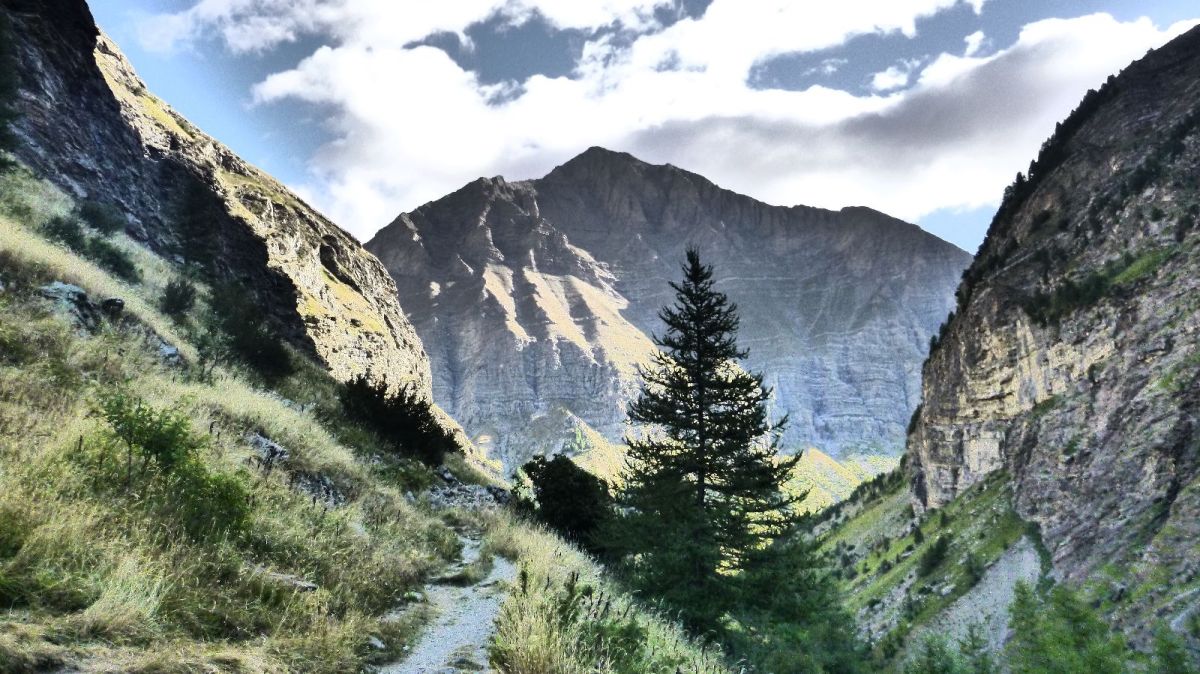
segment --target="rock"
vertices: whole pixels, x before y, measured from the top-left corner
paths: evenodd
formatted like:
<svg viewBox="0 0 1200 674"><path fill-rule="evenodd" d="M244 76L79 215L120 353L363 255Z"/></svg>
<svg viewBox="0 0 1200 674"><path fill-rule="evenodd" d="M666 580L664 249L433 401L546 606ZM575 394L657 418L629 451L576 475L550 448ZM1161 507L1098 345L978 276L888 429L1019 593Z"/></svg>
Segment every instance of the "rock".
<svg viewBox="0 0 1200 674"><path fill-rule="evenodd" d="M244 439L257 454L260 461L263 465L271 466L284 463L291 457L287 449L258 432L249 432L245 434Z"/></svg>
<svg viewBox="0 0 1200 674"><path fill-rule="evenodd" d="M176 366L183 364L183 358L178 348L164 340L160 340L160 344L158 350L159 357L167 364Z"/></svg>
<svg viewBox="0 0 1200 674"><path fill-rule="evenodd" d="M101 302L100 307L104 314L110 319L116 319L121 317L124 311L125 303L123 299L119 298L108 298Z"/></svg>
<svg viewBox="0 0 1200 674"><path fill-rule="evenodd" d="M19 10L7 5L21 90L13 99L16 115L12 130L21 140L13 152L36 173L66 190L105 203L122 204L131 235L157 250L173 250L178 242L167 214L177 211L181 194L188 194L206 214L213 243L225 252L220 265L230 279L254 291L264 320L295 347L319 360L341 381L368 371L397 385L410 384L430 395L430 366L420 341L399 304L395 284L380 263L355 240L274 179L250 165L152 95L115 44L97 28L85 0L19 1Z"/></svg>
<svg viewBox="0 0 1200 674"><path fill-rule="evenodd" d="M1010 191L959 291L964 300L924 368L921 414L908 441L908 470L916 509L938 508L993 473L1010 483L1015 511L1039 530L1057 580L1078 586L1108 567L1122 571L1121 583L1136 587L1104 617L1123 629L1135 647L1150 641L1154 614L1173 589L1185 583L1200 535L1200 504L1197 418L1200 414L1200 367L1195 347L1200 330L1200 228L1194 223L1200 208L1200 144L1195 142L1195 101L1200 99L1200 29L1193 29L1125 69L1061 125L1029 181Z"/></svg>
<svg viewBox="0 0 1200 674"><path fill-rule="evenodd" d="M367 641L369 647L375 650L380 651L386 650L386 644L380 639L376 636L370 634Z"/></svg>
<svg viewBox="0 0 1200 674"><path fill-rule="evenodd" d="M637 369L656 350L649 336L662 330L657 311L672 299L667 280L677 279L686 243L694 243L715 270L718 284L740 306L742 344L750 347L749 367L763 372L776 393L776 413L792 415L785 442L788 447L815 446L837 458L853 450L900 453L910 415L918 400L920 369L931 337L953 306L953 291L971 256L911 225L863 207L834 211L770 206L720 188L700 176L669 166L652 166L625 154L592 148L539 180L512 183L501 178L481 179L397 219L367 244L392 273L418 333L425 340L432 361L434 398L511 472L533 455L557 452L574 433L558 428L561 415L572 416L616 443L623 438L626 404L639 391Z"/></svg>
<svg viewBox="0 0 1200 674"><path fill-rule="evenodd" d="M101 324L102 316L98 308L90 301L86 292L80 287L62 282L56 281L39 289L39 295L55 303L57 309L66 314L77 328L89 332L95 332Z"/></svg>

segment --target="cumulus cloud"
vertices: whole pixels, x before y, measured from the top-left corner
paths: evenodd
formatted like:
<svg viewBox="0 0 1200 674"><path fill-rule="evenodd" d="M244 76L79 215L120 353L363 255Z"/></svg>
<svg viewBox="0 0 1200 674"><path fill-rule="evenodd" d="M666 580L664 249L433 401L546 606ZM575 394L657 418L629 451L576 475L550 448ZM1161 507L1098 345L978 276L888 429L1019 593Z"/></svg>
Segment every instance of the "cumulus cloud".
<svg viewBox="0 0 1200 674"><path fill-rule="evenodd" d="M965 55L969 57L978 54L982 49L986 41L986 34L982 31L977 31L964 38L965 46Z"/></svg>
<svg viewBox="0 0 1200 674"><path fill-rule="evenodd" d="M457 0L453 3L413 3L390 0L303 0L306 12L291 12L296 0L204 0L185 13L156 18L175 42L215 29L233 49L263 49L306 33L331 36L325 45L293 68L270 76L254 88L260 106L286 100L309 102L329 111L327 123L333 139L311 159L312 181L300 187L338 222L364 240L399 213L445 194L480 175L534 178L593 144L694 170L725 186L774 204L868 205L910 220L944 208L975 208L994 202L1014 173L1028 164L1040 143L1089 88L1183 28L1159 30L1148 20L1121 23L1106 14L1029 24L1011 47L981 57L982 36L967 38L964 55L945 54L883 74L874 93L856 94L817 85L802 91L753 88L747 81L753 67L781 54L816 51L867 33L916 34L916 20L964 1L979 9L983 2L963 0L857 0L814 10L791 0L715 0L701 17L683 19L666 28L654 25L653 8L675 4L643 0L579 3L574 0ZM625 28L592 32L572 77L533 76L514 85L485 85L437 48L407 46L434 31L461 31L481 18L502 16L517 24L536 11L558 26ZM258 43L246 37L259 20L276 19L273 30L258 32Z"/></svg>

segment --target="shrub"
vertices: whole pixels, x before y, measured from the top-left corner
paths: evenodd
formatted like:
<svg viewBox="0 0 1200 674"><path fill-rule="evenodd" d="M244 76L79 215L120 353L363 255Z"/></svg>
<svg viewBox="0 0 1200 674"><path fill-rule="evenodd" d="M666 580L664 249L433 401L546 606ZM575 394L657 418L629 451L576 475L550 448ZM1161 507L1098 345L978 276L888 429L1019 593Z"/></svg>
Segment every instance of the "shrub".
<svg viewBox="0 0 1200 674"><path fill-rule="evenodd" d="M41 228L42 234L47 238L60 243L77 252L83 252L87 244L86 236L79 221L73 217L67 216L55 216L47 221Z"/></svg>
<svg viewBox="0 0 1200 674"><path fill-rule="evenodd" d="M559 455L548 460L540 455L523 465L522 470L531 482L536 503L535 516L552 529L594 553L600 552L597 537L601 527L607 520L612 510L613 500L607 483L578 466L566 456Z"/></svg>
<svg viewBox="0 0 1200 674"><path fill-rule="evenodd" d="M87 243L86 248L82 251L85 256L93 260L99 265L124 280L135 283L140 282L141 274L131 257L125 250L105 239L93 237Z"/></svg>
<svg viewBox="0 0 1200 674"><path fill-rule="evenodd" d="M120 209L110 204L106 204L94 201L84 201L78 208L79 217L100 233L106 235L111 235L125 230L127 222Z"/></svg>
<svg viewBox="0 0 1200 674"><path fill-rule="evenodd" d="M293 373L295 368L287 349L282 342L265 324L261 310L242 288L227 282L212 292L213 331L217 333L213 346L220 358L232 358L240 361L261 376L270 381L281 379Z"/></svg>
<svg viewBox="0 0 1200 674"><path fill-rule="evenodd" d="M169 474L175 467L195 454L205 443L192 434L188 418L180 412L169 408L158 410L148 405L142 398L120 391L100 396L99 411L116 437L126 447L126 490L130 486L133 476L133 466L135 454L140 455L143 476L151 460L162 473Z"/></svg>
<svg viewBox="0 0 1200 674"><path fill-rule="evenodd" d="M950 539L949 535L940 535L933 543L922 555L919 561L918 569L919 575L924 576L928 575L941 565L945 559L949 549Z"/></svg>
<svg viewBox="0 0 1200 674"><path fill-rule="evenodd" d="M178 278L170 281L164 288L159 304L163 312L170 316L178 318L183 316L194 307L196 298L196 286L186 279Z"/></svg>
<svg viewBox="0 0 1200 674"><path fill-rule="evenodd" d="M453 435L440 424L429 403L407 385L392 394L385 379L374 383L367 375L360 375L344 385L338 395L344 412L350 418L374 431L381 439L390 444L400 453L416 457L429 466L443 463L446 454L458 451L458 445Z"/></svg>

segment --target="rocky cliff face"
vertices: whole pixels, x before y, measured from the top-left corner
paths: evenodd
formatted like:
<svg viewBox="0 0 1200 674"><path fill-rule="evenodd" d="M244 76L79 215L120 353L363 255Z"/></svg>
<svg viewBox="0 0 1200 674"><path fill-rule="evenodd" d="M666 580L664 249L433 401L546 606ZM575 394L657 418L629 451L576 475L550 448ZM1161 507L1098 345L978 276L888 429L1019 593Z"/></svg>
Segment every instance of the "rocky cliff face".
<svg viewBox="0 0 1200 674"><path fill-rule="evenodd" d="M838 457L852 451L898 452L910 412L917 402L919 369L931 336L953 305L952 291L971 256L911 225L862 207L831 211L804 207L776 208L720 188L700 176L669 166L651 166L626 154L593 148L539 180L511 184L500 178L480 180L396 220L367 244L393 275L419 334L431 348L435 398L512 467L531 454L559 449L566 436L545 418L562 419L561 409L614 440L621 438L625 404L637 391L636 368L653 350L650 336L661 327L656 312L672 299L668 282L677 278L686 245L698 246L706 262L715 266L719 287L738 303L742 317L741 344L750 349L749 368L764 372L776 393L776 412L792 415L786 442L795 448L814 445Z"/></svg>
<svg viewBox="0 0 1200 674"><path fill-rule="evenodd" d="M1198 605L1200 517L1200 228L1196 225L1200 202L1200 31L1194 30L1136 63L1088 98L1047 144L1028 176L1012 186L960 291L960 308L925 366L920 419L907 444L911 482L917 506L940 507L989 472L1006 471L1013 482L1017 513L1039 525L1058 577L1079 581L1104 568L1113 613L1120 619L1138 615L1140 630L1149 631L1157 615L1177 627Z"/></svg>
<svg viewBox="0 0 1200 674"><path fill-rule="evenodd" d="M350 237L278 183L190 124L149 92L114 44L98 31L84 0L1 0L0 7L11 19L21 79L15 127L22 161L78 197L116 204L128 215L130 233L163 253L178 249L177 222L183 210L201 208L208 214L218 273L238 281L258 295L265 315L292 343L319 358L340 379L367 372L430 391L429 363L417 336L398 305L396 287L379 262Z"/></svg>

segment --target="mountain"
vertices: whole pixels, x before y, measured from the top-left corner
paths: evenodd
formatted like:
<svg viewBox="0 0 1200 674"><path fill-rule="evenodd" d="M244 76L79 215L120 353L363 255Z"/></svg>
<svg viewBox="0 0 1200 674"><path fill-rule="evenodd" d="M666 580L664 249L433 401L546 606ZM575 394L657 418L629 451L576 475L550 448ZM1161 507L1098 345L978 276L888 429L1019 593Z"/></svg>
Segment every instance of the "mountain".
<svg viewBox="0 0 1200 674"><path fill-rule="evenodd" d="M186 214L204 214L200 226L213 253L217 273L254 293L267 321L296 347L315 356L341 380L369 371L397 383L411 383L428 393L430 384L429 363L419 339L397 303L396 287L382 266L353 239L272 178L247 163L188 122L150 92L112 41L100 34L83 0L3 0L0 4L11 19L20 91L13 130L19 140L16 156L37 173L47 177L75 198L115 205L128 220L127 232L156 251L191 259L196 251L187 249L180 225Z"/></svg>
<svg viewBox="0 0 1200 674"><path fill-rule="evenodd" d="M1055 578L1075 584L1095 583L1108 611L1142 639L1153 629L1152 615L1179 629L1196 610L1200 571L1200 359L1200 191L1195 180L1200 165L1200 31L1196 28L1132 65L1088 97L1047 143L1028 173L1010 187L979 254L960 287L958 309L924 367L921 410L908 443L908 471L917 510L942 508L990 477L1003 476L1010 483L1014 513L1037 527Z"/></svg>
<svg viewBox="0 0 1200 674"><path fill-rule="evenodd" d="M953 305L952 292L971 256L911 225L863 207L834 211L805 207L777 207L722 189L700 176L669 165L653 166L626 154L593 147L537 181L509 182L502 178L481 179L397 219L367 243L394 277L411 320L430 352L435 399L512 469L532 454L558 451L572 433L559 427L564 414L616 441L622 437L625 404L637 391L636 369L654 350L650 336L662 328L656 314L668 301L686 247L694 244L717 273L718 286L740 306L741 344L749 349L748 367L763 372L776 393L776 411L792 419L784 442L793 447L816 446L833 456L867 452L898 454L919 390L919 367L930 338Z"/></svg>

